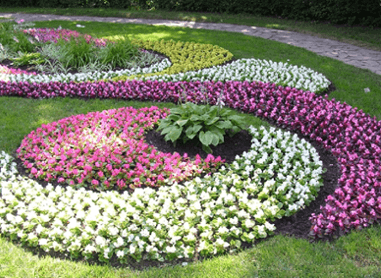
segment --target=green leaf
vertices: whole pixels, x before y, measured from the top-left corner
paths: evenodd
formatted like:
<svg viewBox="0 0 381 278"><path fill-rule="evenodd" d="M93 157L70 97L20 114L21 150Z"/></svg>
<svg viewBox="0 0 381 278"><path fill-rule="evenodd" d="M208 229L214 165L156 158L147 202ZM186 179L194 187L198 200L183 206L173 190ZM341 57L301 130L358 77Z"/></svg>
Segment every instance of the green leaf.
<svg viewBox="0 0 381 278"><path fill-rule="evenodd" d="M218 106L212 106L209 111L208 114L211 116L209 117L214 117L218 115Z"/></svg>
<svg viewBox="0 0 381 278"><path fill-rule="evenodd" d="M190 122L191 121L195 122L200 120L200 116L195 114L192 114L190 118Z"/></svg>
<svg viewBox="0 0 381 278"><path fill-rule="evenodd" d="M176 124L179 126L183 126L188 123L188 119L184 119L186 120L180 120L176 121Z"/></svg>
<svg viewBox="0 0 381 278"><path fill-rule="evenodd" d="M170 126L171 122L164 120L160 120L159 125L157 129L158 131L163 129L169 126Z"/></svg>
<svg viewBox="0 0 381 278"><path fill-rule="evenodd" d="M201 125L196 125L194 126L189 126L186 130L186 135L189 139L193 139L197 134L202 127Z"/></svg>
<svg viewBox="0 0 381 278"><path fill-rule="evenodd" d="M220 143L219 136L217 134L213 133L212 132L213 136L212 136L213 138L211 144L215 146L216 146Z"/></svg>
<svg viewBox="0 0 381 278"><path fill-rule="evenodd" d="M184 113L184 109L180 108L171 108L170 111L171 114L170 115L174 114L178 114L180 115Z"/></svg>
<svg viewBox="0 0 381 278"><path fill-rule="evenodd" d="M233 124L240 127L241 129L245 127L245 123L243 119L243 117L237 115L233 115L228 118L228 119L233 122Z"/></svg>
<svg viewBox="0 0 381 278"><path fill-rule="evenodd" d="M193 127L193 131L197 133L198 132L201 130L202 126L203 125L194 125Z"/></svg>
<svg viewBox="0 0 381 278"><path fill-rule="evenodd" d="M206 120L206 125L212 125L217 122L220 118L221 117L215 117L211 119L207 121Z"/></svg>
<svg viewBox="0 0 381 278"><path fill-rule="evenodd" d="M168 134L173 128L173 126L170 126L165 128L161 131L161 135Z"/></svg>
<svg viewBox="0 0 381 278"><path fill-rule="evenodd" d="M213 133L210 131L205 132L205 134L202 130L199 134L199 138L201 143L206 146L208 146L212 143L213 139Z"/></svg>
<svg viewBox="0 0 381 278"><path fill-rule="evenodd" d="M202 145L202 149L207 153L210 154L208 153L212 153L212 149L208 146L204 145Z"/></svg>
<svg viewBox="0 0 381 278"><path fill-rule="evenodd" d="M211 131L218 137L219 141L219 143L223 143L224 141L224 134L225 134L224 130L218 128L214 126L215 127L210 128Z"/></svg>
<svg viewBox="0 0 381 278"><path fill-rule="evenodd" d="M232 126L232 123L228 120L224 121L219 121L215 126L221 129L225 129L224 130L232 128L233 124Z"/></svg>
<svg viewBox="0 0 381 278"><path fill-rule="evenodd" d="M210 119L208 114L202 114L204 115L200 116L199 120L200 118L200 120L205 122L209 120Z"/></svg>
<svg viewBox="0 0 381 278"><path fill-rule="evenodd" d="M174 142L179 138L181 134L183 129L182 127L178 128L177 127L173 127L169 133L167 135L169 139L173 142Z"/></svg>
<svg viewBox="0 0 381 278"><path fill-rule="evenodd" d="M175 122L176 121L180 119L180 116L179 115L171 114L166 118L166 120Z"/></svg>

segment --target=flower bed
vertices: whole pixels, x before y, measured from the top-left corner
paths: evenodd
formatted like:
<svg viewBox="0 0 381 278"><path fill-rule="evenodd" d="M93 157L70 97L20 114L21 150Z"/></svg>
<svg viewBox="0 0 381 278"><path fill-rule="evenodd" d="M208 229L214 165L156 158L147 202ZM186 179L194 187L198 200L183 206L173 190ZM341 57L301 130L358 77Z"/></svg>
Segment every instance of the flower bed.
<svg viewBox="0 0 381 278"><path fill-rule="evenodd" d="M208 174L222 162L220 157L214 158L211 154L205 161L199 157L191 161L186 157L182 158L178 153L172 154L162 153L144 142L144 133L155 125L160 118L166 117L168 109L161 110L156 107L137 109L131 108L124 108L73 116L42 126L25 137L17 151L18 156L33 177L47 181L56 181L74 186L78 188L85 186L103 190L115 189L122 190L128 188L132 189L143 186L158 187L175 181L179 182L204 174Z"/></svg>
<svg viewBox="0 0 381 278"><path fill-rule="evenodd" d="M67 41L74 38L83 38L89 43L94 42L98 47L105 46L108 40L102 39L93 39L90 35L86 34L82 34L76 31L65 29L40 28L31 28L29 29L23 30L24 33L29 35L37 41L46 42L52 42L57 43L61 39Z"/></svg>
<svg viewBox="0 0 381 278"><path fill-rule="evenodd" d="M282 87L268 83L240 81L214 82L167 82L130 80L132 81L70 83L64 84L56 82L37 84L22 82L0 82L0 94L40 98L62 96L100 98L115 98L177 102L184 94L187 100L197 103L205 100L205 89L211 104L215 104L217 99L223 94L225 105L271 120L281 127L297 131L320 143L326 149L331 151L340 165L340 178L335 193L326 199L326 204L318 215L311 215L311 237L321 237L339 232L344 233L356 228L366 227L381 217L381 196L380 192L381 182L380 160L381 148L381 122L346 104L318 96L313 93L287 87ZM4 205L3 212L11 219L1 225L3 233L14 237L13 222L18 223L7 210L18 205L18 201L14 201L17 195L12 193L9 198L10 204ZM2 169L3 177L2 186L18 188L20 184L29 184L24 181L16 182L17 178L12 174L15 170L10 169L8 158L4 158ZM212 247L205 242L200 250L223 250L218 246L225 246L222 236L220 241L215 240ZM180 247L176 250L169 240L169 245L165 246L165 253L170 256L180 250L183 257L190 253ZM139 240L131 239L132 251L140 250L144 246L141 239L147 237L139 236ZM98 237L98 245L106 248L111 241ZM118 243L101 255L104 259ZM75 251L81 244L77 242L70 248ZM234 249L235 242L228 242L228 248ZM38 246L38 240L31 235L31 239ZM173 230L169 234L174 237L179 235ZM119 251L115 256L123 257ZM192 233L190 230L180 235ZM23 239L27 240L28 236L23 235ZM88 252L94 251L90 246ZM204 237L209 238L208 232ZM132 254L129 250L125 254ZM68 239L72 236L69 232ZM72 211L67 215L73 215ZM31 230L36 229L32 225ZM46 241L42 241L43 247ZM229 180L230 185L234 182ZM102 227L99 231L104 231Z"/></svg>
<svg viewBox="0 0 381 278"><path fill-rule="evenodd" d="M149 80L158 80L167 82L188 81L219 81L223 82L230 81L246 81L250 82L257 81L261 81L267 83L275 83L279 85L293 87L318 93L327 90L331 82L323 75L305 67L299 67L280 62L278 63L271 61L255 59L240 59L224 66L215 66L211 68L203 69L196 71L190 71L178 74L155 76L143 76L139 78L144 81Z"/></svg>
<svg viewBox="0 0 381 278"><path fill-rule="evenodd" d="M0 228L2 233L29 246L39 247L48 252L52 250L67 253L72 257L96 258L106 262L116 256L121 263L127 263L130 259L169 260L177 258L191 258L198 254L205 256L239 250L243 242L249 243L273 233L275 226L267 221L287 215L291 215L314 199L321 185L322 164L316 151L310 144L287 132L251 128L253 143L250 151L237 158L231 166L223 167L214 175L194 179L181 184L168 180L168 186L162 186L156 191L149 187L136 189L130 195L126 190L122 194L112 191L98 193L84 189L74 190L70 187L64 188L49 185L45 188L28 178L19 176L10 157L3 152L0 156L0 178L2 189L2 198L0 202ZM279 174L275 177L275 170Z"/></svg>

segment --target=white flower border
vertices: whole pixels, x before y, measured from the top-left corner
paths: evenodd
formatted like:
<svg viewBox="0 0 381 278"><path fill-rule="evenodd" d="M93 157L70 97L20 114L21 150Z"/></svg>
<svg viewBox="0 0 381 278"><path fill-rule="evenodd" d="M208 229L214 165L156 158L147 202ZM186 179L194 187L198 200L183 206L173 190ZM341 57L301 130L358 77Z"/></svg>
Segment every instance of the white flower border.
<svg viewBox="0 0 381 278"><path fill-rule="evenodd" d="M72 81L79 82L91 81L95 81L103 79L111 79L115 77L122 76L130 76L140 74L156 73L164 70L172 65L169 59L166 58L161 61L152 65L147 68L136 67L131 69L127 69L115 71L99 71L87 73L65 74L59 74L51 75L43 74L39 75L25 74L4 74L0 75L0 78L7 81L16 82L43 83L56 82L68 83Z"/></svg>
<svg viewBox="0 0 381 278"><path fill-rule="evenodd" d="M132 258L136 260L145 259L162 261L166 259L187 258L194 256L197 251L203 256L240 249L242 242L251 242L258 238L264 238L276 228L267 220L291 214L308 204L314 199L322 183L322 164L316 151L309 143L295 135L271 127L269 131L262 127L258 130L251 126L250 131L253 137L251 150L240 155L228 168L222 167L219 173L201 179L197 178L182 185L177 183L161 187L156 191L151 188L137 189L131 194L127 193L107 192L98 193L86 190L48 186L44 188L36 182L28 178L20 176L11 157L3 151L0 155L0 232L29 246L66 253L73 257L82 255L88 259L97 255L100 261L107 261L115 255L121 263L126 263ZM261 183L261 178L266 178L267 182ZM279 174L274 180L274 171Z"/></svg>
<svg viewBox="0 0 381 278"><path fill-rule="evenodd" d="M320 92L326 90L331 83L324 75L304 66L299 67L294 65L290 65L287 63L270 61L251 58L249 59L239 59L229 64L222 66L214 66L210 68L170 75L167 74L158 76L143 76L138 78L144 81L149 80L155 80L168 82L183 81L219 81L223 82L230 81L247 81L249 82L258 81L274 83L285 87L287 86L313 92Z"/></svg>
<svg viewBox="0 0 381 278"><path fill-rule="evenodd" d="M147 76L144 74L153 73L159 73L173 64L167 59L143 69L139 67L127 70L100 72L69 74L48 75L8 74L7 79L2 77L3 80L8 80L14 82L26 81L31 83L34 82L39 83L43 82L47 83L53 81L67 83L71 81L79 82L90 81L94 81L104 79L111 79L115 77L122 76L143 75L134 79L146 81L149 80L155 80L168 82L187 81L219 81L223 82L230 81L247 81L249 82L258 81L275 83L285 87L287 86L313 92L321 92L327 89L331 83L324 75L303 66L300 67L281 62L276 62L251 58L253 59L240 59L223 66L214 66L210 68L169 75L168 74Z"/></svg>

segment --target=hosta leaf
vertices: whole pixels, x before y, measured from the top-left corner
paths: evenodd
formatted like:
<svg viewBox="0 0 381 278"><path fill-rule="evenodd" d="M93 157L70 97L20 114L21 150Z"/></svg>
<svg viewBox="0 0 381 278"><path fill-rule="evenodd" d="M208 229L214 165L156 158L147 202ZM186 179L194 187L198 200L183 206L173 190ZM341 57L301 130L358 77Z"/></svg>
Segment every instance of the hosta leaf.
<svg viewBox="0 0 381 278"><path fill-rule="evenodd" d="M224 130L232 128L233 124L232 126L232 123L228 120L224 121L219 121L218 124L217 122L215 126L221 129L225 129Z"/></svg>
<svg viewBox="0 0 381 278"><path fill-rule="evenodd" d="M228 119L232 122L234 123L232 124L239 126L241 129L245 127L245 121L244 123L243 118L237 115L232 115L231 117L230 115Z"/></svg>
<svg viewBox="0 0 381 278"><path fill-rule="evenodd" d="M220 143L219 136L216 134L212 133L212 140L211 144L215 146L216 146Z"/></svg>
<svg viewBox="0 0 381 278"><path fill-rule="evenodd" d="M204 145L202 145L202 149L207 153L212 153L212 149L208 146Z"/></svg>
<svg viewBox="0 0 381 278"><path fill-rule="evenodd" d="M213 133L210 131L205 132L205 134L202 130L199 134L199 138L201 143L204 145L208 146L212 143L213 139Z"/></svg>
<svg viewBox="0 0 381 278"><path fill-rule="evenodd" d="M199 132L201 130L202 126L203 125L194 125L193 128L194 132Z"/></svg>
<svg viewBox="0 0 381 278"><path fill-rule="evenodd" d="M172 127L171 131L167 134L168 138L173 142L174 142L179 138L181 134L183 129L182 127L178 128L176 127Z"/></svg>
<svg viewBox="0 0 381 278"><path fill-rule="evenodd" d="M195 125L193 126L189 126L186 130L186 134L189 139L193 139L195 137L202 127L201 125Z"/></svg>
<svg viewBox="0 0 381 278"><path fill-rule="evenodd" d="M179 115L183 114L183 109L181 108L171 108L170 111L171 114L181 114Z"/></svg>
<svg viewBox="0 0 381 278"><path fill-rule="evenodd" d="M171 114L166 118L168 121L176 121L180 119L180 116L179 115Z"/></svg>
<svg viewBox="0 0 381 278"><path fill-rule="evenodd" d="M209 111L208 113L210 117L214 117L217 116L218 112L218 107L216 106L212 106Z"/></svg>
<svg viewBox="0 0 381 278"><path fill-rule="evenodd" d="M158 130L162 130L171 125L172 123L168 121L164 120L161 120L157 129Z"/></svg>
<svg viewBox="0 0 381 278"><path fill-rule="evenodd" d="M192 114L190 118L191 121L195 122L200 120L200 116L198 115Z"/></svg>
<svg viewBox="0 0 381 278"><path fill-rule="evenodd" d="M215 117L211 119L207 121L206 120L206 125L212 125L217 122L220 118L221 117Z"/></svg>
<svg viewBox="0 0 381 278"><path fill-rule="evenodd" d="M224 141L224 137L225 131L214 126L215 127L213 127L210 129L213 133L214 134L218 137L219 141L219 143L223 143Z"/></svg>
<svg viewBox="0 0 381 278"><path fill-rule="evenodd" d="M188 119L184 119L186 120L180 120L176 121L176 124L180 126L183 126L188 123Z"/></svg>
<svg viewBox="0 0 381 278"><path fill-rule="evenodd" d="M210 119L208 114L202 114L204 115L200 116L199 120L200 118L200 120L205 122L209 120Z"/></svg>
<svg viewBox="0 0 381 278"><path fill-rule="evenodd" d="M161 135L163 135L169 133L173 128L173 126L170 126L165 128L161 131Z"/></svg>

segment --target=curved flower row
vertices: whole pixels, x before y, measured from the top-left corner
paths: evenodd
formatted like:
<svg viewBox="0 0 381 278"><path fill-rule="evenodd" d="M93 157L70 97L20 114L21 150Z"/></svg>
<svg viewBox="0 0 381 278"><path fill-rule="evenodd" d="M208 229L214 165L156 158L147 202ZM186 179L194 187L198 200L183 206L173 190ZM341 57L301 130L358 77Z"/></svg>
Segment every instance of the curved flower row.
<svg viewBox="0 0 381 278"><path fill-rule="evenodd" d="M230 81L246 81L250 82L257 81L275 83L282 86L287 86L318 93L327 89L331 82L323 75L303 66L299 67L280 62L276 62L257 59L240 59L223 66L215 66L211 68L203 69L196 71L189 71L184 73L168 75L168 74L157 76L144 76L136 78L144 81L149 80L155 80L168 82L187 81L219 81L223 82Z"/></svg>
<svg viewBox="0 0 381 278"><path fill-rule="evenodd" d="M137 68L115 71L83 73L74 74L36 75L27 74L7 75L3 80L14 82L26 81L32 83L63 82L67 83L71 81L78 82L114 79L114 81L131 79L169 81L220 81L225 82L229 80L273 82L279 85L292 87L319 93L329 88L330 82L325 76L303 66L299 67L280 62L276 62L256 59L241 59L225 66L218 66L231 59L233 55L228 51L220 47L206 44L187 43L170 41L150 41L134 40L134 44L141 47L161 52L167 55L171 61L166 59L145 69ZM60 38L67 40L81 36L77 31L62 29L40 29L23 30L38 40L56 42ZM88 35L84 36L89 41L95 41ZM99 41L105 43L107 41Z"/></svg>
<svg viewBox="0 0 381 278"><path fill-rule="evenodd" d="M154 81L154 80L167 82L190 81L218 81L225 82L234 80L251 82L258 81L275 83L279 85L293 87L314 92L319 93L327 89L331 82L324 76L310 69L270 61L254 59L241 59L224 66L214 66L211 68L170 75L166 74L158 76L154 75L145 75L150 74L159 73L173 64L167 59L165 59L160 62L152 65L148 68L137 68L114 71L70 74L44 75L19 74L9 75L7 81L14 82L44 83L55 82L69 83L72 81L77 82L94 81L102 79L111 79L118 76L135 76L134 79L145 81L149 80ZM141 75L137 78L136 75Z"/></svg>
<svg viewBox="0 0 381 278"><path fill-rule="evenodd" d="M254 137L250 152L237 157L232 167L222 167L219 173L202 179L196 178L181 185L176 182L169 186L162 186L156 191L150 188L138 188L131 194L125 191L122 195L114 191L98 193L81 189L54 187L49 185L45 188L30 179L19 176L9 156L4 153L0 154L0 180L1 184L0 215L0 231L11 238L19 240L29 246L39 247L47 251L69 252L72 257L83 256L90 259L96 255L100 261L107 261L115 256L123 263L131 259L170 260L176 258L191 258L197 253L203 256L240 249L242 242L252 242L258 238L264 238L274 230L275 226L267 221L293 213L314 199L321 185L322 164L316 151L310 144L287 132L251 128L250 132ZM279 173L276 177L274 171Z"/></svg>
<svg viewBox="0 0 381 278"><path fill-rule="evenodd" d="M136 67L129 69L104 71L100 71L87 73L79 73L71 74L73 73L63 74L65 73L50 75L46 74L34 75L22 72L19 74L9 74L7 81L14 82L44 83L53 82L57 82L66 83L75 82L94 81L104 79L109 79L114 78L119 76L134 75L153 73L160 72L167 68L169 68L172 64L168 59L164 59L157 63L153 64L146 68Z"/></svg>
<svg viewBox="0 0 381 278"><path fill-rule="evenodd" d="M336 231L347 232L351 229L364 227L381 218L381 196L380 192L381 182L380 160L381 148L381 122L346 104L320 97L312 93L260 82L227 82L223 84L219 82L186 82L130 81L126 82L105 82L74 84L62 84L58 83L40 84L13 83L0 82L0 95L16 95L30 97L78 96L82 97L117 98L177 102L183 92L189 101L199 102L205 99L204 88L208 90L208 98L215 102L220 94L224 94L228 106L275 121L279 126L299 131L303 134L320 143L334 154L341 166L341 175L338 186L334 194L326 199L326 205L322 207L320 214L311 216L312 225L311 230L311 236L331 235Z"/></svg>
<svg viewBox="0 0 381 278"><path fill-rule="evenodd" d="M192 161L177 154L163 153L144 142L144 132L153 127L159 119L165 117L169 111L167 109L161 110L156 107L137 109L129 107L90 113L84 115L76 115L42 126L25 137L17 151L18 155L26 169L30 172L33 177L47 181L55 181L72 185L77 188L90 185L94 188L123 190L127 187L134 188L145 186L158 187L174 181L183 181L209 172L223 162L219 156L216 160L211 154L204 160L199 157Z"/></svg>
<svg viewBox="0 0 381 278"><path fill-rule="evenodd" d="M321 144L336 157L341 169L341 175L338 186L333 196L329 196L320 214L311 216L312 226L310 235L317 236L331 235L336 231L347 232L351 229L365 227L381 218L381 168L381 122L347 104L317 96L313 93L303 91L261 82L243 82L233 81L224 83L218 82L187 82L127 81L123 82L67 84L49 84L45 87L40 87L35 84L25 85L25 91L20 84L0 82L0 95L17 95L31 97L75 96L98 97L102 98L107 97L128 99L177 102L183 93L187 96L187 100L198 103L205 100L204 89L208 92L207 96L211 104L215 104L220 94L224 94L224 101L227 106L268 119L275 121L279 126L298 131Z"/></svg>

